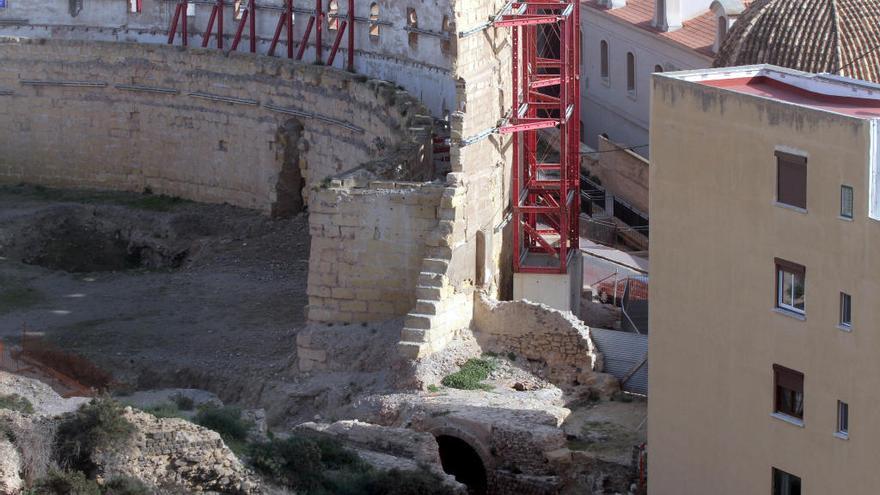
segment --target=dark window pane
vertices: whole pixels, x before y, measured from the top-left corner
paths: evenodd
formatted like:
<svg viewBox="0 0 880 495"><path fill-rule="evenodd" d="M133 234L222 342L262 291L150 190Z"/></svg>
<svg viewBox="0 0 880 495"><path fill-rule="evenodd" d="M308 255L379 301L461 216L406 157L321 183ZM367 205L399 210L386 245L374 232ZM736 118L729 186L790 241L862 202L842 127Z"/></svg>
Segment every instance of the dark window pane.
<svg viewBox="0 0 880 495"><path fill-rule="evenodd" d="M777 152L777 201L784 204L806 209L807 184L806 179L807 171L805 158L781 152Z"/></svg>
<svg viewBox="0 0 880 495"><path fill-rule="evenodd" d="M790 474L778 469L773 468L773 484L772 491L773 495L801 495L801 479L798 477Z"/></svg>
<svg viewBox="0 0 880 495"><path fill-rule="evenodd" d="M853 218L853 203L854 199L853 192L853 188L849 186L841 186L841 208L840 215L845 218Z"/></svg>

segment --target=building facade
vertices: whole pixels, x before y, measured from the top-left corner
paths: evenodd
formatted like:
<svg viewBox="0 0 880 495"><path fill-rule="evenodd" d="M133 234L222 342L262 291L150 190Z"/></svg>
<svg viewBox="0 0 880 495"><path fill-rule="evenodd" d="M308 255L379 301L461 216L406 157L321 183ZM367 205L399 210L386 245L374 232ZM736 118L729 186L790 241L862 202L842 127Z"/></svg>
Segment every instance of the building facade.
<svg viewBox="0 0 880 495"><path fill-rule="evenodd" d="M598 135L605 134L614 142L635 148L642 156L648 156L648 140L651 73L710 67L719 44L746 4L740 1L698 0L586 0L581 3L583 70L582 85L582 141L596 149Z"/></svg>
<svg viewBox="0 0 880 495"><path fill-rule="evenodd" d="M649 480L651 494L875 494L880 483L880 473L874 465L880 430L877 420L880 335L874 330L880 318L880 262L873 253L880 240L878 155L880 114L880 85L768 66L752 66L654 75L651 132L652 294L650 324Z"/></svg>

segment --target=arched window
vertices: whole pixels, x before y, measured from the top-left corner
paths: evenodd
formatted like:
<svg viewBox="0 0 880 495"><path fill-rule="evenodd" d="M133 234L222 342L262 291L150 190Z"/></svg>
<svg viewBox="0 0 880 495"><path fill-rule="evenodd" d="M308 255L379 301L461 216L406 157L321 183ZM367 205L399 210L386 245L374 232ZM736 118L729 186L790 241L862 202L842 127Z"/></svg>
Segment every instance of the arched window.
<svg viewBox="0 0 880 495"><path fill-rule="evenodd" d="M635 91L635 58L633 52L627 52L627 90L631 92Z"/></svg>
<svg viewBox="0 0 880 495"><path fill-rule="evenodd" d="M664 72L663 66L658 64L654 66L654 72L656 73L660 73Z"/></svg>
<svg viewBox="0 0 880 495"><path fill-rule="evenodd" d="M380 35L379 16L379 7L377 3L373 2L370 6L370 18L369 16L370 23L369 34L371 38L378 39Z"/></svg>
<svg viewBox="0 0 880 495"><path fill-rule="evenodd" d="M418 18L416 10L413 8L407 8L407 26L410 30L409 31L409 44L413 47L417 46L418 40L418 33L414 30L418 30Z"/></svg>
<svg viewBox="0 0 880 495"><path fill-rule="evenodd" d="M338 30L339 22L338 17L339 13L338 0L330 0L328 10L328 14L327 25L330 30Z"/></svg>
<svg viewBox="0 0 880 495"><path fill-rule="evenodd" d="M609 61L608 44L606 40L602 40L600 44L600 51L601 77L608 79L609 75Z"/></svg>

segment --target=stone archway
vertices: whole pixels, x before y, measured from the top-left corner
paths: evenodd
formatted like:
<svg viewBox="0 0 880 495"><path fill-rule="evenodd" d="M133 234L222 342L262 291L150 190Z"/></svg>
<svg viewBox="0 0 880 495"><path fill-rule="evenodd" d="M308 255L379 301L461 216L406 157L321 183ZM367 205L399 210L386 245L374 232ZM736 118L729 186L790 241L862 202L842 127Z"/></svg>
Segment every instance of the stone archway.
<svg viewBox="0 0 880 495"><path fill-rule="evenodd" d="M443 469L446 473L454 476L457 481L467 486L470 495L483 495L488 493L488 473L481 457L475 448L465 441L455 436L442 434L436 437L439 447L439 452Z"/></svg>
<svg viewBox="0 0 880 495"><path fill-rule="evenodd" d="M296 118L291 118L279 126L276 137L281 157L281 164L276 185L276 200L272 207L272 216L283 218L291 217L302 211L305 207L303 195L305 184L302 172L300 146L302 142L304 128L300 120Z"/></svg>

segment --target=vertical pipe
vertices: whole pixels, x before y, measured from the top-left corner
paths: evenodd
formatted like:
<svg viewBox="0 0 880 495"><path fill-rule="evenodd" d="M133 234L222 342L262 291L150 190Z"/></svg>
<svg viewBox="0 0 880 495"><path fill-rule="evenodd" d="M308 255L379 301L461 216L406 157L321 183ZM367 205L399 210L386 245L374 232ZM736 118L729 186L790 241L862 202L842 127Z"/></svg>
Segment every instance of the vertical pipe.
<svg viewBox="0 0 880 495"><path fill-rule="evenodd" d="M316 10L315 14L316 26L315 55L317 64L323 64L322 47L322 35L324 18L322 4L322 0L316 0Z"/></svg>
<svg viewBox="0 0 880 495"><path fill-rule="evenodd" d="M257 34L256 31L256 9L255 0L249 0L249 4L248 9L249 16L248 20L249 22L250 38L250 53L256 53Z"/></svg>
<svg viewBox="0 0 880 495"><path fill-rule="evenodd" d="M355 0L349 0L348 5L348 44L347 67L347 71L354 72L355 35Z"/></svg>

